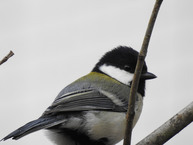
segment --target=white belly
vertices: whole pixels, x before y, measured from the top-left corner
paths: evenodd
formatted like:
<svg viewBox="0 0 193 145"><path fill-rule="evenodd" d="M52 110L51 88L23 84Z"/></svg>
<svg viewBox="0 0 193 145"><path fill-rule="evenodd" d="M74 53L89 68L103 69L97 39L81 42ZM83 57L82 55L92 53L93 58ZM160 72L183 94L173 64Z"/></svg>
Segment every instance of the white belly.
<svg viewBox="0 0 193 145"><path fill-rule="evenodd" d="M92 139L97 140L101 138L108 138L109 142L109 145L112 145L117 143L123 139L126 125L126 115L125 113L115 112L97 111L88 111L86 115L85 116L87 122L85 128ZM138 97L136 101L135 110L135 115L133 123L133 127L134 127L139 118L140 115L142 110L143 103L143 99L141 95L138 95Z"/></svg>

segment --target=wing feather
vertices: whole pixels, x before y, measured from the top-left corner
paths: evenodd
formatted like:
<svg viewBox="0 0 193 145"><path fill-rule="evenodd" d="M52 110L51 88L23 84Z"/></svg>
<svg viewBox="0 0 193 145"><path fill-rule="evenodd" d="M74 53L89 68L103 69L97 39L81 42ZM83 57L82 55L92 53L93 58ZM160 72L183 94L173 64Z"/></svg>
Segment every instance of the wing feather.
<svg viewBox="0 0 193 145"><path fill-rule="evenodd" d="M113 79L105 75L97 73L91 73L74 82L63 89L58 95L50 107L49 106L43 115L55 114L65 112L70 112L94 110L102 110L120 112L126 112L127 110L129 91L129 87L120 83ZM101 84L106 84L104 85ZM109 91L110 88L110 93Z"/></svg>
<svg viewBox="0 0 193 145"><path fill-rule="evenodd" d="M96 110L103 110L116 111L120 112L121 111L126 111L124 107L125 106L121 106L114 103L110 98L99 91L97 90L90 89L86 90L82 90L74 92L73 92L70 94L64 95L59 98L56 99L50 107L46 110L44 114L57 113L62 112L73 111L77 111Z"/></svg>

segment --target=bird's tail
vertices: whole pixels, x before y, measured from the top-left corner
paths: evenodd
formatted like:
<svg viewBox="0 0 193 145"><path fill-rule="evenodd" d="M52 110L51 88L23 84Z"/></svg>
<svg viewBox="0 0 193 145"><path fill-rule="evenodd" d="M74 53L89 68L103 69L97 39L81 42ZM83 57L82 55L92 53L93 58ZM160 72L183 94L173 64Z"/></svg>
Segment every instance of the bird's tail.
<svg viewBox="0 0 193 145"><path fill-rule="evenodd" d="M22 137L31 133L37 131L41 129L46 129L54 126L60 124L65 121L65 118L63 117L44 117L40 118L36 120L30 122L19 128L8 135L1 140L2 141L4 141L11 138L16 140L21 138Z"/></svg>

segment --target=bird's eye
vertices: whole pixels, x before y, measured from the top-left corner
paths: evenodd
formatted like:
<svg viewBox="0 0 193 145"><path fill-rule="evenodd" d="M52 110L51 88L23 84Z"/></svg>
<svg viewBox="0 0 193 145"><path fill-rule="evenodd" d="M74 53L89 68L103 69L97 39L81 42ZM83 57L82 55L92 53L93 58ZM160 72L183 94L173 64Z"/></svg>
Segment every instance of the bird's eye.
<svg viewBox="0 0 193 145"><path fill-rule="evenodd" d="M124 70L129 71L131 71L131 67L127 65L125 65L124 68Z"/></svg>

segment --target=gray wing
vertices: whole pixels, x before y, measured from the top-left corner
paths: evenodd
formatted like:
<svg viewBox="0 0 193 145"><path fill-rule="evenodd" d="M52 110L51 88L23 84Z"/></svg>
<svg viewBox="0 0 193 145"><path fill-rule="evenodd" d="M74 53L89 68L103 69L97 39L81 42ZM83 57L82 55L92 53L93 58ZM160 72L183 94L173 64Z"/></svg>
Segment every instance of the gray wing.
<svg viewBox="0 0 193 145"><path fill-rule="evenodd" d="M44 113L41 117L36 120L30 122L16 130L1 140L6 140L10 138L18 139L28 134L41 129L48 128L52 127L65 122L69 112L69 114L76 114L77 111L96 110L102 110L118 112L126 112L128 103L129 87L120 83L115 80L111 80L106 76L101 74L99 78L97 73L92 73L92 75L87 75L80 79L69 85L61 91L52 104ZM65 111L67 114L63 115ZM104 83L105 85L100 86Z"/></svg>
<svg viewBox="0 0 193 145"><path fill-rule="evenodd" d="M69 112L73 111L75 112L79 111L92 110L104 110L109 111L126 112L127 107L127 103L117 98L115 94L112 94L106 91L95 88L91 88L89 87L86 89L82 88L75 91L74 86L70 89L67 87L60 93L56 99L52 104L44 113L41 117L36 120L30 122L11 133L2 139L2 140L6 140L10 138L17 139L18 139L30 133L37 131L41 129L49 128L54 126L65 122L67 117L59 113L65 112ZM85 87L84 84L83 87Z"/></svg>
<svg viewBox="0 0 193 145"><path fill-rule="evenodd" d="M51 106L44 112L44 115L49 114L53 114L62 112L77 111L96 110L103 110L121 112L126 112L127 110L127 102L125 102L121 100L113 94L110 93L103 90L99 90L95 88L89 88L87 89L82 89L64 94L60 96L58 96Z"/></svg>

